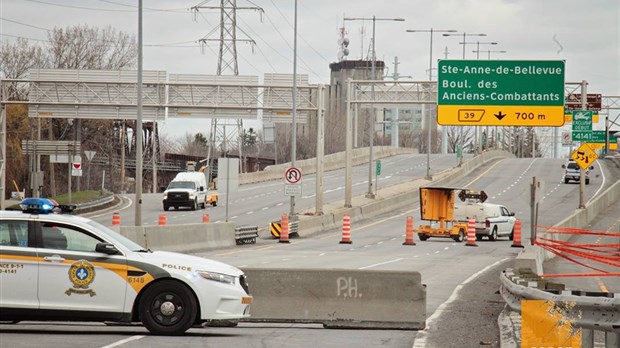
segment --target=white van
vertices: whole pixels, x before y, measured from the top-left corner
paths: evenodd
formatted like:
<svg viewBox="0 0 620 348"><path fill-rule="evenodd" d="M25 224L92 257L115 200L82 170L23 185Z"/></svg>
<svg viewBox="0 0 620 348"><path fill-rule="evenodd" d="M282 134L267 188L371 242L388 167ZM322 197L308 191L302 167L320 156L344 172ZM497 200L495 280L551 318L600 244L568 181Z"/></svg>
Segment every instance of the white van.
<svg viewBox="0 0 620 348"><path fill-rule="evenodd" d="M474 217L476 221L476 239L479 240L486 236L491 241L495 241L499 237L507 236L512 241L514 230L514 226L516 219L513 213L508 210L505 206L491 203L469 202L465 202L455 204L454 211L454 220L461 222L468 222L469 217Z"/></svg>
<svg viewBox="0 0 620 348"><path fill-rule="evenodd" d="M171 207L178 209L181 207L188 207L195 211L199 206L204 209L206 207L207 195L206 175L202 172L179 172L176 176L170 183L163 194L163 208L165 212Z"/></svg>

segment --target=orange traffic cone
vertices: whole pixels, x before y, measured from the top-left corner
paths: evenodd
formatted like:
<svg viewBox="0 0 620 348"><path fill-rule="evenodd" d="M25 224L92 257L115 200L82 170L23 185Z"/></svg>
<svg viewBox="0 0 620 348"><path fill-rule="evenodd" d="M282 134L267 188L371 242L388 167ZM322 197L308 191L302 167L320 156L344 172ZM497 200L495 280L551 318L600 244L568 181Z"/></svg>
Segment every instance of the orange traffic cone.
<svg viewBox="0 0 620 348"><path fill-rule="evenodd" d="M407 216L406 223L406 230L405 241L402 245L417 245L414 241L413 216Z"/></svg>
<svg viewBox="0 0 620 348"><path fill-rule="evenodd" d="M514 229L513 239L513 243L510 247L517 247L524 248L521 241L522 237L521 228L521 222L518 218L515 222Z"/></svg>
<svg viewBox="0 0 620 348"><path fill-rule="evenodd" d="M205 223L209 222L210 219L209 214L205 213L204 213L202 218L202 222Z"/></svg>
<svg viewBox="0 0 620 348"><path fill-rule="evenodd" d="M281 224L281 230L279 242L282 243L290 243L289 236L289 224L288 217L286 213L282 213Z"/></svg>
<svg viewBox="0 0 620 348"><path fill-rule="evenodd" d="M352 244L351 235L350 216L346 213L343 217L342 234L342 238L340 242L340 244Z"/></svg>
<svg viewBox="0 0 620 348"><path fill-rule="evenodd" d="M112 225L120 225L121 223L121 218L119 214L118 213L114 213L112 217Z"/></svg>
<svg viewBox="0 0 620 348"><path fill-rule="evenodd" d="M472 218L469 218L467 230L467 240L465 245L468 246L473 246L477 247L478 246L476 242L476 235L475 230L476 232L475 224L475 220L472 216Z"/></svg>
<svg viewBox="0 0 620 348"><path fill-rule="evenodd" d="M167 224L167 218L166 214L160 214L159 217L158 223L161 227L162 226Z"/></svg>

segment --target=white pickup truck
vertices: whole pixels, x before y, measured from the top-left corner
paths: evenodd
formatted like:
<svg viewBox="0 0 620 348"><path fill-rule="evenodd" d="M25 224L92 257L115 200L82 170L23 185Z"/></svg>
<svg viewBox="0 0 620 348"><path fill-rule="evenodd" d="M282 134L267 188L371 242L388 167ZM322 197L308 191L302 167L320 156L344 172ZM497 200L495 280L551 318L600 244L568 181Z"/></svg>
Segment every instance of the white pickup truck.
<svg viewBox="0 0 620 348"><path fill-rule="evenodd" d="M513 212L510 212L505 206L491 203L471 202L455 203L454 212L454 220L461 222L467 222L470 217L474 217L476 221L476 239L481 241L483 237L487 237L491 241L495 241L500 237L505 236L513 241L514 227L516 219Z"/></svg>
<svg viewBox="0 0 620 348"><path fill-rule="evenodd" d="M188 207L193 210L197 210L199 206L204 209L209 204L217 206L217 195L208 193L207 189L206 177L203 172L181 172L172 180L163 194L163 207L164 211L168 211L172 206L175 210L181 207Z"/></svg>

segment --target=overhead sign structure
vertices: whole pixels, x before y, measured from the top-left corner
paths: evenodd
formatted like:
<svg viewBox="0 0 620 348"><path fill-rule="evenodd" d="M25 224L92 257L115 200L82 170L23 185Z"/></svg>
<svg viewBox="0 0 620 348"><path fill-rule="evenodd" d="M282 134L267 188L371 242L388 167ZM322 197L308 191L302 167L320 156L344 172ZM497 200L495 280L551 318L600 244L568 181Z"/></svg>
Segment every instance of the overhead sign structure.
<svg viewBox="0 0 620 348"><path fill-rule="evenodd" d="M571 158L584 170L590 167L598 158L598 156L594 150L586 143L582 143L582 145L575 151L571 154Z"/></svg>
<svg viewBox="0 0 620 348"><path fill-rule="evenodd" d="M440 60L438 66L438 124L443 125L494 126L562 126L564 122L564 99L565 61L507 61L461 60Z"/></svg>

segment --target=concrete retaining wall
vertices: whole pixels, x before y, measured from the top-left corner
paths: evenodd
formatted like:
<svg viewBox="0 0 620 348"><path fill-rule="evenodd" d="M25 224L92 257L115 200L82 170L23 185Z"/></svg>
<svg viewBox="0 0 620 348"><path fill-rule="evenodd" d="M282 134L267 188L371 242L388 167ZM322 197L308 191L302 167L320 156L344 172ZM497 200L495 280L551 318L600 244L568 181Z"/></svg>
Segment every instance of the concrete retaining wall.
<svg viewBox="0 0 620 348"><path fill-rule="evenodd" d="M426 314L426 287L421 282L420 272L406 271L347 270L321 269L267 269L245 268L243 270L247 276L254 299L251 310L251 318L244 320L254 322L323 323L325 327L358 328L406 329L419 330L425 328Z"/></svg>
<svg viewBox="0 0 620 348"><path fill-rule="evenodd" d="M170 251L181 252L188 252L196 250L204 250L217 248L228 247L236 245L235 238L235 228L234 223L199 223L197 224L169 225L163 226L121 226L119 232L126 237L135 242L147 248Z"/></svg>

